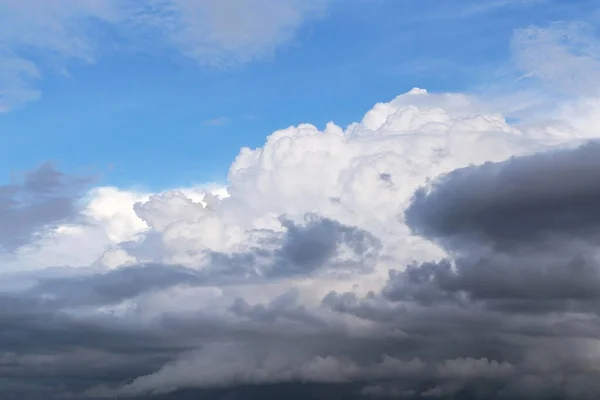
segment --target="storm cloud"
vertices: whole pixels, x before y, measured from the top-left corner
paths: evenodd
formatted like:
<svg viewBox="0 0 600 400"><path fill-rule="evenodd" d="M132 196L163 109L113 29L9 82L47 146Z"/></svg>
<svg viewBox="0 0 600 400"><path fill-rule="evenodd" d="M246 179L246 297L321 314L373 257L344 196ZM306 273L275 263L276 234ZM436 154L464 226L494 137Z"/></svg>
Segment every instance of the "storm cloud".
<svg viewBox="0 0 600 400"><path fill-rule="evenodd" d="M95 263L9 272L0 276L0 383L6 398L90 399L121 398L192 399L237 399L279 397L306 399L399 399L594 400L600 393L596 377L600 364L600 267L598 263L600 143L510 152L520 155L486 163L479 159L449 161L441 175L431 171L417 178L407 157L389 153L389 148L408 139L404 131L383 145L359 137L346 151L356 153L330 178L335 190L307 179L289 187L278 172L315 174L312 170L279 167L268 171L274 160L300 160L273 153L294 148L275 144L276 140L307 141L297 148L306 149L312 141L324 140L346 146L351 139L333 128L322 134L305 127L296 132L277 132L261 154L241 155L232 168L229 196L173 191L132 200L129 209L136 226L110 208L105 212L119 229L113 242L103 247ZM101 238L95 202L82 212L82 181L49 168L10 188L10 199L34 199L5 209L10 221L21 221L23 229L5 229L4 252L17 255L30 245L42 247L77 238L91 228L91 239ZM40 220L28 205L51 203L56 198L61 200ZM259 191L253 181L271 184L266 194ZM57 231L72 224L80 228L65 234ZM506 141L514 144L515 136L507 127Z"/></svg>
<svg viewBox="0 0 600 400"><path fill-rule="evenodd" d="M446 238L465 237L469 240L486 242L494 246L529 246L534 242L555 238L559 240L592 239L597 234L600 224L600 150L600 142L593 141L575 149L566 149L547 152L526 157L514 158L502 163L486 163L477 167L468 167L454 171L438 179L429 187L418 190L412 203L405 213L407 222L414 232L430 239L442 241Z"/></svg>

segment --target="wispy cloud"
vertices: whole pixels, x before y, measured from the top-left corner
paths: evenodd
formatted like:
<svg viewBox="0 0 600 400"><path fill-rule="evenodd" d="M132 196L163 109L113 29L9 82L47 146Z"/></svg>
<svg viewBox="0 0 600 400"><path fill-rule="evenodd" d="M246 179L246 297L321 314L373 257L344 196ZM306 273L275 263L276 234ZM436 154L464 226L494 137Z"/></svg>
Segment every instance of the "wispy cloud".
<svg viewBox="0 0 600 400"><path fill-rule="evenodd" d="M600 78L600 31L589 23L579 22L555 23L545 27L532 26L516 31L513 40L512 45L517 65L524 73L525 77L539 79L547 83L553 88L564 92L582 94L598 94Z"/></svg>
<svg viewBox="0 0 600 400"><path fill-rule="evenodd" d="M297 29L308 19L320 15L331 0L286 0L282 1L264 0L206 0L202 1L188 0L155 0L151 3L153 8L153 13L141 13L136 17L142 19L142 26L152 19L152 26L162 31L165 38L181 52L199 63L223 67L253 61L262 57L271 55L280 46L292 38Z"/></svg>
<svg viewBox="0 0 600 400"><path fill-rule="evenodd" d="M222 67L235 66L254 61L271 55L281 46L294 37L295 32L304 22L321 14L331 0L284 0L280 1L264 0L206 0L202 1L180 0L153 0L143 3L131 0L81 1L72 0L56 1L32 0L0 0L0 110L7 111L25 103L39 98L41 94L36 88L36 81L41 80L48 64L59 64L61 69L73 60L94 62L98 53L98 47L106 45L87 28L99 23L110 29L121 32L139 48L151 47L153 51L173 49L192 59L200 65Z"/></svg>
<svg viewBox="0 0 600 400"><path fill-rule="evenodd" d="M218 117L204 121L205 126L206 125L217 126L222 126L227 124L230 122L229 118L225 117L221 116L223 117Z"/></svg>
<svg viewBox="0 0 600 400"><path fill-rule="evenodd" d="M88 62L94 62L94 50L91 39L84 28L92 20L114 24L121 20L122 16L118 7L118 2L112 0L79 2L71 0L62 1L16 0L0 0L0 110L7 111L29 101L38 99L42 93L36 88L36 82L44 77L42 71L48 62L68 63L73 60Z"/></svg>

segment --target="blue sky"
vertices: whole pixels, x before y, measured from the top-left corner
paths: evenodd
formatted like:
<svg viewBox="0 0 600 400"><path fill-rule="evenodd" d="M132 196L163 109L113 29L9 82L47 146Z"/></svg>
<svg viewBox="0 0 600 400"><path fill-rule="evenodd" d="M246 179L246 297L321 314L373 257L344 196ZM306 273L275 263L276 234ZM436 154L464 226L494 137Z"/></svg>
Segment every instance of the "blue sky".
<svg viewBox="0 0 600 400"><path fill-rule="evenodd" d="M242 146L259 147L271 131L307 121L321 128L330 120L342 126L357 120L376 102L386 101L417 86L433 91L479 92L500 81L508 87L518 85L520 73L512 61L511 43L515 29L536 25L544 27L554 21L595 19L593 0L497 0L491 1L311 0L310 10L293 0L281 1L281 9L269 14L274 1L255 1L258 23L241 24L245 16L231 15L225 6L209 5L192 16L198 21L168 20L169 9L162 9L159 1L152 16L134 20L140 10L112 9L106 4L77 11L77 1L49 2L52 12L25 2L0 1L0 46L0 98L6 103L0 117L0 173L5 179L14 171L30 169L49 159L65 171L99 175L102 183L124 187L143 186L154 190L201 182L225 180L228 168ZM18 59L34 65L41 78L23 81L7 61ZM163 37L177 28L167 24L188 23L183 40L167 42ZM35 18L25 41L18 18ZM70 47L55 46L62 34L74 40ZM228 6L242 10L253 2L232 0ZM208 43L210 50L199 53L188 44ZM25 96L14 88L38 91L39 95ZM47 18L56 16L52 31L47 31ZM268 13L263 23L259 13ZM273 29L265 29L262 24L272 24Z"/></svg>

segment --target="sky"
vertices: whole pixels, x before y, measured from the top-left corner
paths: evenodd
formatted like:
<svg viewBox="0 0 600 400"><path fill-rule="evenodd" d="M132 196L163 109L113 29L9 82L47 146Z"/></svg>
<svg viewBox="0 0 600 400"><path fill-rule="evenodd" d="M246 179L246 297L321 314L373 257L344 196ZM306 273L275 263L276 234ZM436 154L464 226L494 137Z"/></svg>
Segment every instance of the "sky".
<svg viewBox="0 0 600 400"><path fill-rule="evenodd" d="M375 103L388 100L417 86L433 91L480 91L497 84L513 86L523 71L513 69L511 45L515 30L533 25L547 26L551 21L589 19L594 12L595 1L398 1L386 0L232 1L151 1L146 8L135 1L28 1L4 0L0 6L3 75L0 79L0 101L4 112L0 120L1 148L27 148L21 152L8 152L0 162L2 176L51 160L65 170L97 174L104 184L122 186L142 185L152 191L211 181L225 182L228 167L242 146L259 147L270 132L307 121L321 128L330 120L343 127L356 120Z"/></svg>
<svg viewBox="0 0 600 400"><path fill-rule="evenodd" d="M600 394L600 315L600 54L600 4L595 0L61 0L0 0L0 398L5 399L242 399L287 398L291 399L596 400Z"/></svg>

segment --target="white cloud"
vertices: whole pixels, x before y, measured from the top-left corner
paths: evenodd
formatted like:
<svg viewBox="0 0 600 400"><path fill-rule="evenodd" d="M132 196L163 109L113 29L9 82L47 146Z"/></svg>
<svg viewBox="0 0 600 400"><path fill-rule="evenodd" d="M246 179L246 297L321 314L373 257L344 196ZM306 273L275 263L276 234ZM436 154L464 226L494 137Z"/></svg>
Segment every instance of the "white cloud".
<svg viewBox="0 0 600 400"><path fill-rule="evenodd" d="M168 365L155 374L139 378L124 386L117 394L128 395L148 392L161 393L159 388L173 385L179 387L219 387L233 385L272 383L291 381L336 383L351 382L358 379L382 379L407 378L426 375L434 376L467 375L471 378L483 378L487 375L509 375L513 372L511 364L490 362L486 359L458 359L442 361L428 372L428 364L418 359L405 361L384 355L381 360L365 366L343 357L308 357L304 354L287 351L275 347L269 350L267 355L258 356L236 346L220 344L185 355L175 362ZM92 391L88 394L110 397L114 392L100 389ZM235 354L244 354L243 358L232 356Z"/></svg>
<svg viewBox="0 0 600 400"><path fill-rule="evenodd" d="M204 124L214 126L222 126L227 124L230 122L229 118L225 117L218 117L204 121Z"/></svg>
<svg viewBox="0 0 600 400"><path fill-rule="evenodd" d="M409 379L415 368L424 376L453 383L427 389L423 393L450 393L479 378L502 380L516 371L510 364L484 359L445 357L434 362L402 360L374 352L369 362L328 353L333 336L337 344L360 349L352 340L400 340L412 326L395 322L399 318L422 318L433 323L444 321L446 311L393 304L368 292L381 293L383 287L392 288L388 272L416 261L438 259L445 253L425 239L411 235L402 215L417 188L436 176L472 164L499 161L600 135L586 123L577 124L579 113L569 111L568 103L544 127L524 121L512 126L500 114L489 111L491 103L465 94L433 94L417 88L388 102L376 104L360 121L343 128L329 122L323 131L308 123L273 132L260 149L242 149L230 168L227 188L213 185L146 194L114 188L95 188L87 196L83 223L60 226L53 235L2 260L5 269L40 268L29 278L17 275L4 286L30 287L47 266L93 266L66 270L78 277L75 285L50 280L39 290L46 302L55 301L68 316L137 332L163 332L165 321L177 321L168 326L182 352L172 353L172 362L156 365L153 373L141 376L122 387L98 387L91 392L101 395L133 395L172 390L178 387L201 388L243 383L283 382L291 380L322 382L345 382L357 379ZM456 318L464 318L466 323L482 316L475 311L457 310ZM404 393L405 387L372 387L365 391ZM291 340L300 351L277 351L275 344L290 348ZM588 102L590 116L598 103Z"/></svg>
<svg viewBox="0 0 600 400"><path fill-rule="evenodd" d="M121 17L117 1L88 1L84 2L73 0L60 1L24 0L1 0L0 5L0 110L7 111L26 102L38 99L41 93L34 86L44 75L41 71L50 65L58 65L61 69L63 63L73 60L79 60L85 62L94 62L94 46L92 38L87 34L85 28L87 24L94 20L102 21L106 23L117 23ZM37 54L34 60L25 54Z"/></svg>
<svg viewBox="0 0 600 400"><path fill-rule="evenodd" d="M596 96L600 93L600 49L599 45L600 33L594 25L582 22L560 22L552 24L547 27L531 26L527 28L517 30L514 35L512 44L517 66L523 70L527 77L540 79L545 83L547 89L560 91L577 96L587 95Z"/></svg>
<svg viewBox="0 0 600 400"><path fill-rule="evenodd" d="M129 192L112 188L98 188L91 192L86 212L88 225L59 232L45 245L21 249L19 263L38 267L50 262L56 265L89 265L95 260L103 260L113 267L122 261L181 263L196 268L206 262L204 252L209 250L228 253L254 246L265 232L279 232L284 230L278 217L284 215L299 222L307 212L316 212L324 216L367 231L383 240L385 255L397 263L441 255L429 244L410 235L401 215L415 189L431 177L474 163L503 160L510 156L538 151L555 144L589 136L588 126L570 126L568 136L561 129L543 130L509 125L500 114L484 113L489 106L470 96L459 94L432 94L420 89L415 89L387 103L379 103L366 113L361 122L352 124L345 129L330 123L323 132L311 125L306 124L274 132L260 149L242 149L230 169L228 188L202 187L155 194ZM385 276L386 269L381 269L375 279Z"/></svg>
<svg viewBox="0 0 600 400"><path fill-rule="evenodd" d="M225 66L248 62L271 54L280 46L292 38L298 28L309 18L318 16L330 0L286 0L282 1L264 0L205 0L201 1L187 0L158 0L153 3L168 21L160 21L157 25L164 29L167 36L182 53L202 64Z"/></svg>
<svg viewBox="0 0 600 400"><path fill-rule="evenodd" d="M41 75L37 66L32 62L16 56L10 49L4 48L0 48L0 113L9 111L13 106L30 101L39 99L41 93L34 87L34 82L40 79Z"/></svg>

